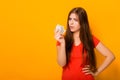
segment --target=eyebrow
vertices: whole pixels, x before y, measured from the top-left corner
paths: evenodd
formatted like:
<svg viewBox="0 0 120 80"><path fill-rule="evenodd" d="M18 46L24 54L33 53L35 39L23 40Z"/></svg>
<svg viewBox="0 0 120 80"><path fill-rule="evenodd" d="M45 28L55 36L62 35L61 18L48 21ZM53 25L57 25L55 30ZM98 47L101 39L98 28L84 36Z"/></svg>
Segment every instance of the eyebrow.
<svg viewBox="0 0 120 80"><path fill-rule="evenodd" d="M73 18L69 17L69 19L71 19L80 20L77 18Z"/></svg>

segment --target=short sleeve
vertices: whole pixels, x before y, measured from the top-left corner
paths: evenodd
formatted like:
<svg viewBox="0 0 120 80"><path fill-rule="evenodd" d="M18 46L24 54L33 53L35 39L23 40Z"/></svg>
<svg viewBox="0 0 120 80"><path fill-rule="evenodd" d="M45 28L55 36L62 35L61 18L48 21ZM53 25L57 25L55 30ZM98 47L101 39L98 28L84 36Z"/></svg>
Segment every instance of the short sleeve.
<svg viewBox="0 0 120 80"><path fill-rule="evenodd" d="M56 43L56 46L60 46L60 42L58 40Z"/></svg>
<svg viewBox="0 0 120 80"><path fill-rule="evenodd" d="M99 39L94 36L93 37L94 47L96 47L100 41Z"/></svg>

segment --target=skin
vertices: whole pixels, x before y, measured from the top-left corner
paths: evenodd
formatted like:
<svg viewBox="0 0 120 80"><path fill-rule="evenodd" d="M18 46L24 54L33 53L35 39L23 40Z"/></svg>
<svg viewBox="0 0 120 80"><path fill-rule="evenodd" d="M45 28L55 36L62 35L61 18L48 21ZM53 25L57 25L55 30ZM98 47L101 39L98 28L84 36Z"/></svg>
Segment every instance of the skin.
<svg viewBox="0 0 120 80"><path fill-rule="evenodd" d="M89 66L90 65L86 65L82 70L86 75L91 74L94 76L97 76L99 74L110 65L115 58L115 57L111 51L101 42L100 41L96 47L95 46L96 50L98 50L105 58L105 59L101 65L99 67L97 71L93 73L90 69ZM62 67L66 65L66 60L65 45L65 40L63 34L62 35L58 29L56 32L55 30L55 39L60 42L60 46L57 46L57 60L58 64ZM79 37L80 33L79 34L80 26L78 16L74 13L72 13L69 17L69 27L71 32L73 32L74 44L75 45L79 45L81 42Z"/></svg>

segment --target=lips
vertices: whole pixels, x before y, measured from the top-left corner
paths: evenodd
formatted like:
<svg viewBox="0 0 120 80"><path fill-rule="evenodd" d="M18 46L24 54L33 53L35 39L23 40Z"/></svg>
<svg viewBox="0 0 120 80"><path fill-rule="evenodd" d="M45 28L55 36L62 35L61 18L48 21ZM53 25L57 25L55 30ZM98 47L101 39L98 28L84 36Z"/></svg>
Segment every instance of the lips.
<svg viewBox="0 0 120 80"><path fill-rule="evenodd" d="M73 30L74 26L69 26L71 30L72 28Z"/></svg>

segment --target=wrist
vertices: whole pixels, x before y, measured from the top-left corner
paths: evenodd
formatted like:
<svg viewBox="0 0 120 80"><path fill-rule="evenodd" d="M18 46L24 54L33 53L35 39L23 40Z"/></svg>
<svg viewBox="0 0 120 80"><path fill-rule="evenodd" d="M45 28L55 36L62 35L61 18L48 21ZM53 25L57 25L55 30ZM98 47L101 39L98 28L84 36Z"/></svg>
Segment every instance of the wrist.
<svg viewBox="0 0 120 80"><path fill-rule="evenodd" d="M65 46L65 42L61 42L61 46Z"/></svg>
<svg viewBox="0 0 120 80"><path fill-rule="evenodd" d="M99 73L97 70L94 74L94 76L97 76Z"/></svg>

